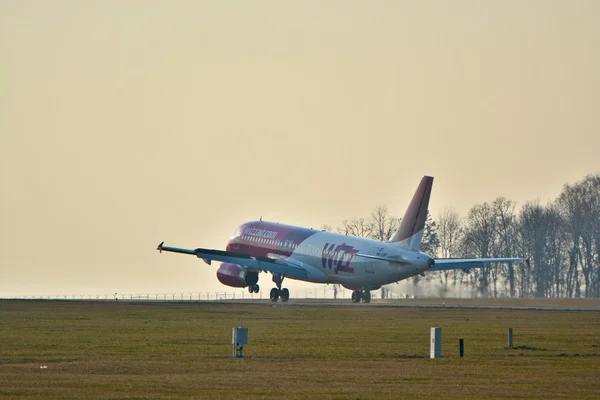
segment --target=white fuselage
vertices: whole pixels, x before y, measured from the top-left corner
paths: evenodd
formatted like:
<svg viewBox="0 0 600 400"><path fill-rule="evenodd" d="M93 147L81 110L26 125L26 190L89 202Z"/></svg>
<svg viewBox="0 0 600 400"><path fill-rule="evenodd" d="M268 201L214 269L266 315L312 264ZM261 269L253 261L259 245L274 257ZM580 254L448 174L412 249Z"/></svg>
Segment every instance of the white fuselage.
<svg viewBox="0 0 600 400"><path fill-rule="evenodd" d="M326 283L336 283L352 289L362 289L373 290L390 283L399 281L419 274L429 268L427 262L430 257L422 253L406 249L402 249L376 240L347 236L329 232L320 232L308 238L293 252L291 257L324 273L327 278ZM378 255L388 258L398 258L411 263L409 264L391 263L386 261L363 257L355 254ZM309 277L309 281L318 282L318 278L313 281ZM356 249L357 253L351 253ZM336 252L337 247L341 248Z"/></svg>
<svg viewBox="0 0 600 400"><path fill-rule="evenodd" d="M255 221L240 225L227 245L228 250L250 254L254 256L264 256L286 260L291 264L301 266L309 272L306 279L292 278L317 283L331 283L340 284L350 289L374 290L386 284L396 282L422 273L431 267L431 257L423 253L375 240L344 235L340 234L260 221ZM366 257L370 256L399 261L393 262Z"/></svg>

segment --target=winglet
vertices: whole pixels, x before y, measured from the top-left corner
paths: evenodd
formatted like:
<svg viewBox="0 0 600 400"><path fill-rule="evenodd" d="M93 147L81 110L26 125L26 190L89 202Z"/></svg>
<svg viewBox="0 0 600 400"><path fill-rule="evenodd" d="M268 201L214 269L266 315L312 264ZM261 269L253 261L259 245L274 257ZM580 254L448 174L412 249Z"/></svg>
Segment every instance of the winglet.
<svg viewBox="0 0 600 400"><path fill-rule="evenodd" d="M164 241L162 242L158 245L157 249L161 254L162 252Z"/></svg>
<svg viewBox="0 0 600 400"><path fill-rule="evenodd" d="M530 260L531 256L529 256L524 260L528 268L530 268Z"/></svg>

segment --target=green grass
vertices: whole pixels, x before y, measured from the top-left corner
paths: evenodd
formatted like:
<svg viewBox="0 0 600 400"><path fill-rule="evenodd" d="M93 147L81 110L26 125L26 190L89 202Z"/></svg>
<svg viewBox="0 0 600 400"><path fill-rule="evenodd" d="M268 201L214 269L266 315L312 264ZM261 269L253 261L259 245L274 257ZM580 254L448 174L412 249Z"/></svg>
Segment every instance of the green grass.
<svg viewBox="0 0 600 400"><path fill-rule="evenodd" d="M159 303L28 301L0 301L0 398L286 398L379 399L383 398L452 399L479 398L550 399L597 399L600 395L600 311L576 311L379 307L355 305L330 307L258 304ZM231 327L241 324L249 328L249 344L244 350L245 359L231 358ZM429 333L432 326L442 327L442 359L429 360ZM507 347L507 327L514 328L514 347ZM458 340L465 339L465 358L459 358Z"/></svg>

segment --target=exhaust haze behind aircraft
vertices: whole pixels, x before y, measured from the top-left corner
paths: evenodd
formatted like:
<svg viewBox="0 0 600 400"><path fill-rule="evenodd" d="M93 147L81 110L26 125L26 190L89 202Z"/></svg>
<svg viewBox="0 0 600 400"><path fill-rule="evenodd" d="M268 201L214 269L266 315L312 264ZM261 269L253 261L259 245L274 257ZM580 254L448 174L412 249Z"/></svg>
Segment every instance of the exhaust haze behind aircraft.
<svg viewBox="0 0 600 400"><path fill-rule="evenodd" d="M339 284L352 291L352 302L371 302L370 291L378 289L383 285L403 280L430 271L461 269L467 271L482 267L487 263L529 262L524 258L448 259L435 259L420 250L434 177L424 175L397 230L388 242L263 221L251 221L238 226L229 240L225 250L218 250L199 248L187 249L164 246L164 241L156 250L195 255L210 265L212 261L222 262L217 271L217 279L225 285L233 287L248 287L249 293L259 293L259 272L270 272L275 286L270 292L271 301L289 301L289 290L282 287L283 279L287 278L314 283Z"/></svg>

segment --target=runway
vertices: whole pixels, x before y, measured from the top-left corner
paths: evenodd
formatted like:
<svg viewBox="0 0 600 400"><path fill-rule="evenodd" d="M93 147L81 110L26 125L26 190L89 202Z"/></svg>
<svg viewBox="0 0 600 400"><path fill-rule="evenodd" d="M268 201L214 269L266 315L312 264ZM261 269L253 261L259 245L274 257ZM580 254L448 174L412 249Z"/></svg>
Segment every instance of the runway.
<svg viewBox="0 0 600 400"><path fill-rule="evenodd" d="M374 301L370 303L364 303L352 304L349 299L339 300L310 300L300 299L296 300L290 299L288 303L272 302L265 300L242 300L210 301L214 304L262 304L274 306L322 307L363 307L416 308L438 308L461 309L504 309L527 310L545 310L568 311L600 311L600 301L574 302L557 302L544 304L544 302L529 302L525 301L520 304L513 304L510 302L460 301L462 302L437 300L386 301Z"/></svg>
<svg viewBox="0 0 600 400"><path fill-rule="evenodd" d="M534 298L522 299L410 299L392 300L374 300L370 303L352 303L350 299L290 299L288 303L275 302L265 299L240 299L218 300L191 300L179 299L167 300L161 299L157 300L151 299L123 299L28 299L24 301L38 301L43 302L50 301L73 302L115 302L149 304L195 304L199 303L217 305L261 305L275 307L360 307L395 308L437 308L460 309L499 309L532 310L579 311L600 311L600 299L593 298L585 299L548 299L544 298L538 299ZM22 301L25 299L2 299L6 301Z"/></svg>

